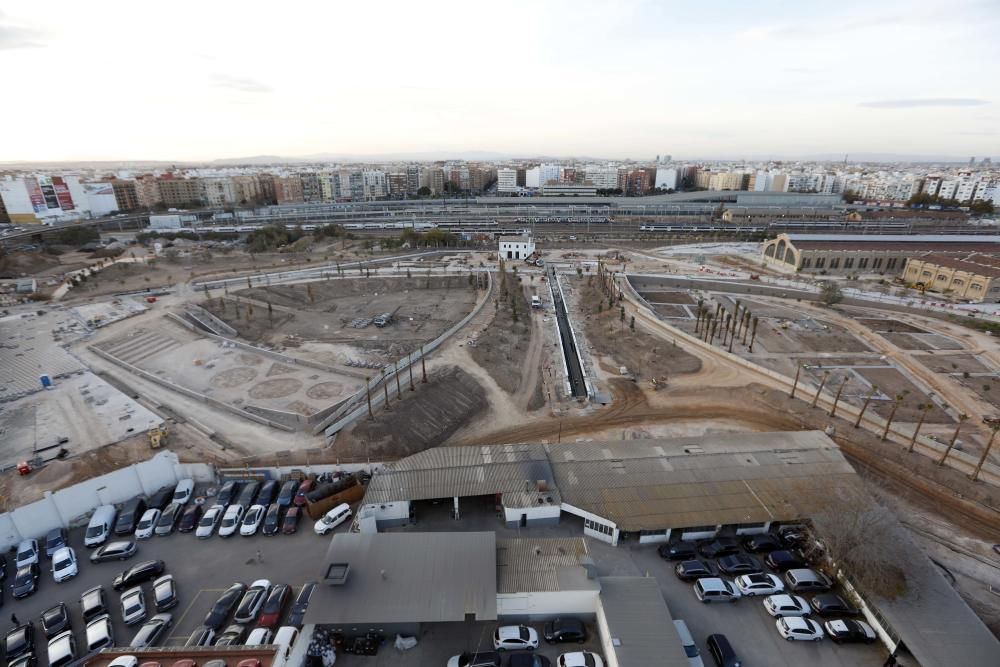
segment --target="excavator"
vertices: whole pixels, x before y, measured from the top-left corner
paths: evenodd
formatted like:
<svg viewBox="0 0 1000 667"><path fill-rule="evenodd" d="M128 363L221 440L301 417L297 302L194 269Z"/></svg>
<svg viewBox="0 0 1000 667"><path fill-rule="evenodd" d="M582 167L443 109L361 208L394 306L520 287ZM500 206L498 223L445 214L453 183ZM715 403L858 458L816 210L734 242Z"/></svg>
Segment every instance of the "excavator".
<svg viewBox="0 0 1000 667"><path fill-rule="evenodd" d="M147 434L149 438L149 442L151 449L157 449L161 447L166 443L168 436L168 432L165 426L161 424L150 429Z"/></svg>

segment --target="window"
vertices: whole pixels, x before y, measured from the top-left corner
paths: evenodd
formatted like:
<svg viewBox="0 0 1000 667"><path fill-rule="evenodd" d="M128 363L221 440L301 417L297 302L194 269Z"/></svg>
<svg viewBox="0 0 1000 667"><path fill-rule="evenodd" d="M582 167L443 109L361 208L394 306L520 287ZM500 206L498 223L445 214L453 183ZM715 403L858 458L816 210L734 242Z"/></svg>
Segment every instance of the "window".
<svg viewBox="0 0 1000 667"><path fill-rule="evenodd" d="M816 258L816 268L819 269L823 269L825 265L825 258L819 257L820 258Z"/></svg>
<svg viewBox="0 0 1000 667"><path fill-rule="evenodd" d="M971 285L971 289L975 291L980 291L984 288L981 284L977 283L972 283Z"/></svg>
<svg viewBox="0 0 1000 667"><path fill-rule="evenodd" d="M830 262L830 268L831 270L838 269L840 265L840 258L832 258Z"/></svg>
<svg viewBox="0 0 1000 667"><path fill-rule="evenodd" d="M854 258L850 257L849 258L845 258L844 263L844 267L845 269L849 269L853 268L854 262Z"/></svg>
<svg viewBox="0 0 1000 667"><path fill-rule="evenodd" d="M863 269L867 268L869 260L869 258L867 257L863 257L859 259L859 264L858 262L859 269Z"/></svg>
<svg viewBox="0 0 1000 667"><path fill-rule="evenodd" d="M954 279L953 281L953 285L957 287L963 286L964 285L964 281L960 279Z"/></svg>
<svg viewBox="0 0 1000 667"><path fill-rule="evenodd" d="M888 270L894 270L897 264L897 258L890 258L887 260L886 269Z"/></svg>
<svg viewBox="0 0 1000 667"><path fill-rule="evenodd" d="M703 525L701 526L697 526L687 527L683 529L684 534L685 533L717 532L717 525Z"/></svg>
<svg viewBox="0 0 1000 667"><path fill-rule="evenodd" d="M587 519L585 522L585 528L607 535L612 536L614 531L612 527L602 523Z"/></svg>
<svg viewBox="0 0 1000 667"><path fill-rule="evenodd" d="M873 261L873 269L879 269L882 265L883 259L881 258L874 258Z"/></svg>
<svg viewBox="0 0 1000 667"><path fill-rule="evenodd" d="M811 259L805 257L802 261L802 269L806 269L810 268L811 264Z"/></svg>
<svg viewBox="0 0 1000 667"><path fill-rule="evenodd" d="M932 273L929 271L923 271L921 275L924 277L931 277Z"/></svg>
<svg viewBox="0 0 1000 667"><path fill-rule="evenodd" d="M944 274L938 274L936 278L936 280L942 281L946 281L947 280L947 276Z"/></svg>

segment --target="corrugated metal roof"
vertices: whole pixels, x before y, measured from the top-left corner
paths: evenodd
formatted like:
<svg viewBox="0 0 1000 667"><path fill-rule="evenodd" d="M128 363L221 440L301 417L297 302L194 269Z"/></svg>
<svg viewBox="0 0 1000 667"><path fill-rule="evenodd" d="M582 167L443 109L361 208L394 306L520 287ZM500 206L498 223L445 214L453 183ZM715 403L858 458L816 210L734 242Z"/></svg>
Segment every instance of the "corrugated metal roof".
<svg viewBox="0 0 1000 667"><path fill-rule="evenodd" d="M463 621L470 613L477 620L496 620L496 541L494 532L436 532L432 533L391 533L377 534L343 533L334 535L318 573L320 582L310 601L305 622L324 624L436 622ZM332 586L323 583L327 568L332 563L349 563L350 569L345 585Z"/></svg>
<svg viewBox="0 0 1000 667"><path fill-rule="evenodd" d="M611 642L619 667L646 667L653 665L660 667L689 667L689 663L656 579L652 577L603 577L599 580L601 585L600 602L603 615L607 623Z"/></svg>
<svg viewBox="0 0 1000 667"><path fill-rule="evenodd" d="M892 235L866 234L807 234L791 233L785 235L792 241L854 242L862 241L871 242L916 243L991 243L995 244L1000 243L1000 236L994 235L980 235L958 234L954 235L940 234Z"/></svg>
<svg viewBox="0 0 1000 667"><path fill-rule="evenodd" d="M588 555L585 539L579 538L526 538L504 539L497 541L497 593L550 592L568 590L598 590L597 580L587 578L586 570L581 564L581 558Z"/></svg>

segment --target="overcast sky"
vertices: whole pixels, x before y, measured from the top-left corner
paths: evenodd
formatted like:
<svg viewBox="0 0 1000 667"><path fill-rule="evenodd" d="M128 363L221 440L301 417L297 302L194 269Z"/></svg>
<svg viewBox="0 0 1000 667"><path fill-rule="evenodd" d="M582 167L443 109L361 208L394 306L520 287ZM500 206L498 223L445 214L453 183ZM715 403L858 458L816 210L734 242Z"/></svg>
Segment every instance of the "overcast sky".
<svg viewBox="0 0 1000 667"><path fill-rule="evenodd" d="M679 157L758 157L860 152L1000 157L1000 0L791 2L780 0L550 2L406 1L334 2L183 0L140 2L5 0L0 5L0 63L2 69L0 160L207 159L262 155L298 156L328 152L492 151L520 155L582 155L644 158L666 153Z"/></svg>

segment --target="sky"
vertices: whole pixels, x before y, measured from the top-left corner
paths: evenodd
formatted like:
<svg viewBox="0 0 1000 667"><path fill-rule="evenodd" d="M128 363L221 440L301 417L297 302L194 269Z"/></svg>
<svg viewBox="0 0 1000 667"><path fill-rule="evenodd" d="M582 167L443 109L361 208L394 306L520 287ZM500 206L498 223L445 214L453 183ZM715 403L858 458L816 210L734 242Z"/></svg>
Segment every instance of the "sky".
<svg viewBox="0 0 1000 667"><path fill-rule="evenodd" d="M791 2L774 0L551 2L545 0L378 2L178 0L156 2L3 0L0 4L0 160L206 160L247 156L490 151L515 156L582 156L647 159L661 153L680 158L753 159L855 153L1000 157L1000 0Z"/></svg>

